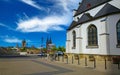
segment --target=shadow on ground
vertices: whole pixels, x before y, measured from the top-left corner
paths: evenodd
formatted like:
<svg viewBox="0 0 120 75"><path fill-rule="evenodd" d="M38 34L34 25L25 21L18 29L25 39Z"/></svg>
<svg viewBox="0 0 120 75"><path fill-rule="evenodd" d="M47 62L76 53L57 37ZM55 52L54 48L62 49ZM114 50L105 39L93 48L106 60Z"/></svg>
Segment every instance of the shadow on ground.
<svg viewBox="0 0 120 75"><path fill-rule="evenodd" d="M27 74L24 75L54 75L63 73L72 72L74 71L72 70L61 67L49 64L38 61L34 60L32 60L33 62L44 65L45 66L53 68L57 70L58 71L46 72L39 73Z"/></svg>

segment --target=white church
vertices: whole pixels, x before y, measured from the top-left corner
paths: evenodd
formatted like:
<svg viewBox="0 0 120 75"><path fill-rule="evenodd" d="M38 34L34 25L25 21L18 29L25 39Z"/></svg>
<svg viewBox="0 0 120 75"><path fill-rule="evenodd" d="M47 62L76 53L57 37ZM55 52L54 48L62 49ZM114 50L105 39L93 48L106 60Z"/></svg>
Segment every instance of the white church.
<svg viewBox="0 0 120 75"><path fill-rule="evenodd" d="M89 55L107 56L120 55L120 0L82 0L81 4L80 2L79 5L79 6L77 10L74 10L73 16L73 20L67 31L66 49L66 53L69 54Z"/></svg>

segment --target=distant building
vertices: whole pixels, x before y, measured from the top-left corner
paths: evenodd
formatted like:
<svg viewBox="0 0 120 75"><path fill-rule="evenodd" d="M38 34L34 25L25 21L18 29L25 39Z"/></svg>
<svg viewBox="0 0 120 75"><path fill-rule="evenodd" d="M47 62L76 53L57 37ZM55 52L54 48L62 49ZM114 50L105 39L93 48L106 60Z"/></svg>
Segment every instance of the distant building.
<svg viewBox="0 0 120 75"><path fill-rule="evenodd" d="M22 48L25 48L26 46L26 40L23 40L22 43Z"/></svg>
<svg viewBox="0 0 120 75"><path fill-rule="evenodd" d="M18 43L16 45L16 50L19 51L20 51Z"/></svg>
<svg viewBox="0 0 120 75"><path fill-rule="evenodd" d="M73 54L87 55L100 56L120 55L120 0L82 0L82 1L79 6L77 10L74 10L73 22L71 24L68 29L67 34L66 49L66 53Z"/></svg>
<svg viewBox="0 0 120 75"><path fill-rule="evenodd" d="M50 38L51 39L47 38L46 43L46 48L48 51L49 45L50 44L52 44L52 39Z"/></svg>
<svg viewBox="0 0 120 75"><path fill-rule="evenodd" d="M46 49L48 50L52 50L50 49L56 46L52 43L52 39L51 38L47 38L46 43Z"/></svg>

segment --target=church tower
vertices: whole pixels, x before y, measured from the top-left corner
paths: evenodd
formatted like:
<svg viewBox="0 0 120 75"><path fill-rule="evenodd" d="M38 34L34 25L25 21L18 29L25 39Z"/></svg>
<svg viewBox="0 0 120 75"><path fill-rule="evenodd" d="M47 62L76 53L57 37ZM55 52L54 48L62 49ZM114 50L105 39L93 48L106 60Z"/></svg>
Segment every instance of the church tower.
<svg viewBox="0 0 120 75"><path fill-rule="evenodd" d="M49 41L47 36L46 45L46 49L48 49L48 41Z"/></svg>
<svg viewBox="0 0 120 75"><path fill-rule="evenodd" d="M50 36L49 43L50 44L52 44L52 40Z"/></svg>
<svg viewBox="0 0 120 75"><path fill-rule="evenodd" d="M50 38L47 37L46 44L46 48L47 50L49 48L49 44L52 44L52 40L50 36Z"/></svg>
<svg viewBox="0 0 120 75"><path fill-rule="evenodd" d="M26 41L24 39L22 42L22 48L25 48L26 46Z"/></svg>

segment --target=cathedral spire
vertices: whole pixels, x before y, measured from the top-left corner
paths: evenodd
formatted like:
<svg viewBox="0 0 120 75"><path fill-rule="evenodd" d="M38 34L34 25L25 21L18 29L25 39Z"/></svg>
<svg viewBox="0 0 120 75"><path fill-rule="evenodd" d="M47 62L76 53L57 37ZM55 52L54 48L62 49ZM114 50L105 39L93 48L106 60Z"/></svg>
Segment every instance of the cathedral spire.
<svg viewBox="0 0 120 75"><path fill-rule="evenodd" d="M47 36L46 43L46 49L48 49L49 40Z"/></svg>
<svg viewBox="0 0 120 75"><path fill-rule="evenodd" d="M50 36L49 43L52 44L52 40Z"/></svg>
<svg viewBox="0 0 120 75"><path fill-rule="evenodd" d="M47 36L46 42L47 44L49 40Z"/></svg>

